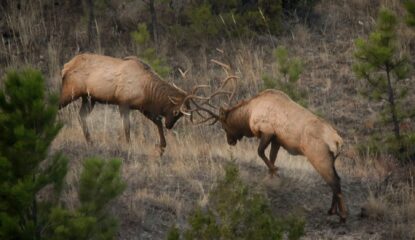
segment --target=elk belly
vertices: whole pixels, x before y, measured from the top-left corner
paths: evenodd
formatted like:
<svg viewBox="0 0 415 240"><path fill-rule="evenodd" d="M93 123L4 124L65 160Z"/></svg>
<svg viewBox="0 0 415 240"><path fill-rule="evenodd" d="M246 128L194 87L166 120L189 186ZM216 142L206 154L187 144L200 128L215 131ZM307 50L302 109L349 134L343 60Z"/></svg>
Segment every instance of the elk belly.
<svg viewBox="0 0 415 240"><path fill-rule="evenodd" d="M282 138L277 136L278 140L278 141L280 144L289 154L294 155L302 155L302 153L301 148L300 150L296 141L296 139L292 138ZM285 139L285 141L281 140L284 139Z"/></svg>

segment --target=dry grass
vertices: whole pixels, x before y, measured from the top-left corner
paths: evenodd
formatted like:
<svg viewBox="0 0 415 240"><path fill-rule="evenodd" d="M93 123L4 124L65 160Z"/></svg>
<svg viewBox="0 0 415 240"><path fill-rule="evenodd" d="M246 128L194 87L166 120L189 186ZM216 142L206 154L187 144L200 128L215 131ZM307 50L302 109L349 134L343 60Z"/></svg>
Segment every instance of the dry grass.
<svg viewBox="0 0 415 240"><path fill-rule="evenodd" d="M112 210L121 220L120 239L163 239L169 227L174 223L184 226L187 215L196 204L207 204L209 191L223 174L224 163L235 161L240 168L243 179L268 195L276 214L284 215L293 212L307 219L307 239L351 239L412 238L415 223L414 184L405 180L406 184L384 183L385 177L398 170L395 163L388 158L359 157L354 148L368 128L366 119L373 110L367 101L357 96L356 87L358 83L351 70L352 58L354 49L353 40L358 36L366 36L373 26L379 2L372 0L335 1L324 0L315 8L321 18L311 26L297 24L287 36L278 38L278 43L285 46L306 63L306 69L299 82L309 93L310 109L322 115L337 127L347 142L344 154L336 163L351 215L347 224L343 227L337 224L337 218L325 216L331 200L330 190L304 158L290 156L284 151L280 152L276 163L280 170L280 178L269 180L266 167L256 154L257 140L247 138L234 147L229 147L219 126L192 126L188 119L181 119L173 130L166 132L167 148L164 157L159 157L157 152L158 134L154 125L137 112L131 113L132 131L132 142L128 146L124 139L121 119L116 108L112 106L98 105L87 119L94 145L89 147L85 142L78 120L79 102L71 104L59 112L59 118L65 125L53 143L51 152L62 151L71 161L70 171L67 177L68 185L63 197L69 206L77 206L76 184L83 159L90 156L116 157L123 160L123 176L128 186L122 196L113 203ZM30 8L17 12L7 12L2 21L19 33L19 37L0 43L0 75L7 68L28 65L40 68L46 75L51 92L60 88L59 72L64 62L74 55L86 40L85 24L75 19L80 16L67 17L75 24L71 25L58 24L58 18L51 22L47 20L38 0L31 3ZM170 60L173 66L188 70L187 78L183 79L176 73L167 79L188 90L195 84L209 84L215 88L224 76L220 68L211 64L209 59L214 58L232 64L235 72L240 77L237 99L253 96L262 88L262 76L266 73L273 74L275 67L272 56L272 43L259 44L238 42L200 48L191 52L168 48L166 43L158 50L162 53L173 54ZM126 38L102 29L105 24L98 23L99 37L95 44L96 51L116 56L131 55L135 50L128 33ZM405 50L413 41L413 32L403 29ZM369 219L359 219L362 205L366 209ZM398 0L380 1L396 9ZM134 17L133 9L125 8L129 13L126 23L131 22ZM225 50L225 55L218 54L216 47Z"/></svg>
<svg viewBox="0 0 415 240"><path fill-rule="evenodd" d="M330 191L305 158L291 156L284 151L280 152L276 163L280 170L280 178L272 179L268 178L266 168L256 154L257 140L245 140L234 147L226 146L224 134L216 127L192 126L183 118L173 131L167 132L168 147L163 157L158 157L155 144L159 136L154 125L138 113L133 114L132 144L127 145L124 139L121 120L115 107L98 105L88 120L95 146L87 146L76 118L77 106L70 106L59 116L67 122L53 144L52 151L62 150L71 160L71 171L67 179L70 187L66 192L64 197L70 206L76 205L76 184L82 159L94 155L123 158L123 175L128 187L121 197L113 204L113 212L120 217L122 225L120 239L163 239L168 228L174 223L183 226L186 217L196 204L203 205L207 203L209 190L215 185L216 180L222 176L224 163L234 160L240 167L242 178L268 195L276 214L284 214L294 213L308 219L307 231L309 239L322 238L336 238L345 234L358 239L365 239L371 232L370 221L382 224L393 224L378 236L410 236L405 235L413 222L413 215L408 214L412 210L413 194L411 198L408 192L414 189L411 185L388 187L386 194L374 196L373 189L377 190L387 175L396 167L385 161L368 158L340 158L336 165L343 181L343 188L351 215L346 230L336 225L337 218L326 218L325 213L330 203ZM363 220L358 217L362 206L367 209L369 220ZM391 202L387 202L389 198L396 199Z"/></svg>
<svg viewBox="0 0 415 240"><path fill-rule="evenodd" d="M372 190L367 200L362 209L362 215L378 222L384 222L390 226L384 233L385 238L392 239L415 239L415 195L414 176L410 176L410 182L384 183Z"/></svg>

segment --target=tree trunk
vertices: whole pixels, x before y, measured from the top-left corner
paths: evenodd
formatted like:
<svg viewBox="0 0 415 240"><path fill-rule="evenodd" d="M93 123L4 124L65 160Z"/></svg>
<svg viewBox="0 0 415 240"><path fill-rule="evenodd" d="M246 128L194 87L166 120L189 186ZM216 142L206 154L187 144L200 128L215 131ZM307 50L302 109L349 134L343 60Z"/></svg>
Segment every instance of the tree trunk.
<svg viewBox="0 0 415 240"><path fill-rule="evenodd" d="M88 43L90 46L92 42L95 37L94 22L95 18L94 9L94 4L93 0L87 0L88 14Z"/></svg>
<svg viewBox="0 0 415 240"><path fill-rule="evenodd" d="M41 230L38 221L38 208L37 204L36 193L33 193L32 210L32 219L33 221L35 234L34 239L39 240L41 239ZM33 175L33 176L33 180L35 183L36 179L35 175Z"/></svg>
<svg viewBox="0 0 415 240"><path fill-rule="evenodd" d="M399 120L397 116L395 100L394 90L392 86L390 74L390 66L388 65L386 65L387 78L388 84L388 99L390 107L391 114L392 116L392 120L394 128L394 131L395 137L399 144L400 148L400 150L403 150L403 144L402 144L400 131Z"/></svg>
<svg viewBox="0 0 415 240"><path fill-rule="evenodd" d="M156 46L158 46L158 38L157 17L155 9L155 5L154 0L150 0L149 3L150 12L151 16L152 25L151 29L153 37L153 41L154 41Z"/></svg>

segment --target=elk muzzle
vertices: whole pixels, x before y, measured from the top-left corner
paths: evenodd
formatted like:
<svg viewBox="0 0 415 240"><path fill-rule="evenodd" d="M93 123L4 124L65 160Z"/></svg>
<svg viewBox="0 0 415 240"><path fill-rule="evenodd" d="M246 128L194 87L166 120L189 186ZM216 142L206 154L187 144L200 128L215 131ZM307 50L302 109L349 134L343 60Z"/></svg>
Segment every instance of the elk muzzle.
<svg viewBox="0 0 415 240"><path fill-rule="evenodd" d="M184 114L180 113L176 116L169 116L165 117L165 127L170 130L171 129L173 128L175 124L183 115Z"/></svg>
<svg viewBox="0 0 415 240"><path fill-rule="evenodd" d="M237 139L229 136L228 134L227 136L227 141L229 145L233 146L237 144Z"/></svg>

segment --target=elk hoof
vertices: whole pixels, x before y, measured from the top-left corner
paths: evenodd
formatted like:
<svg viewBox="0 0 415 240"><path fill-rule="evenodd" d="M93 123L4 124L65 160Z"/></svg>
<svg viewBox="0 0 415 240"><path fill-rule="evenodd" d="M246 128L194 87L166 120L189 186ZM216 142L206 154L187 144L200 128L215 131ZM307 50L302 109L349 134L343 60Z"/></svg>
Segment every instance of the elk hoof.
<svg viewBox="0 0 415 240"><path fill-rule="evenodd" d="M277 170L278 172L278 167L274 167L276 166L273 167L269 169L269 174L271 178L275 176L278 177L279 177L278 173Z"/></svg>
<svg viewBox="0 0 415 240"><path fill-rule="evenodd" d="M328 215L335 215L336 214L337 216L338 213L337 208L330 208L328 211Z"/></svg>
<svg viewBox="0 0 415 240"><path fill-rule="evenodd" d="M346 223L346 217L344 217L340 216L340 221L338 221L342 224Z"/></svg>
<svg viewBox="0 0 415 240"><path fill-rule="evenodd" d="M91 137L87 137L86 140L86 141L89 146L93 146L93 143L91 139L89 138Z"/></svg>
<svg viewBox="0 0 415 240"><path fill-rule="evenodd" d="M160 157L164 154L165 150L165 146L162 146L158 144L156 144L156 148L158 148L158 152L160 156Z"/></svg>
<svg viewBox="0 0 415 240"><path fill-rule="evenodd" d="M165 149L166 148L161 148L160 147L159 152L160 157L163 156Z"/></svg>

